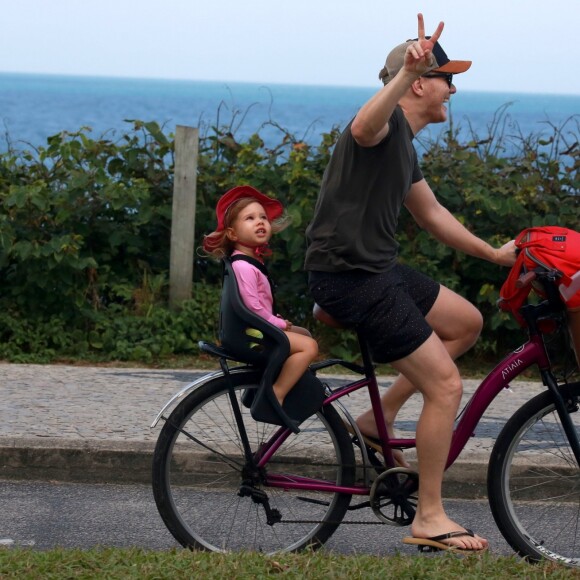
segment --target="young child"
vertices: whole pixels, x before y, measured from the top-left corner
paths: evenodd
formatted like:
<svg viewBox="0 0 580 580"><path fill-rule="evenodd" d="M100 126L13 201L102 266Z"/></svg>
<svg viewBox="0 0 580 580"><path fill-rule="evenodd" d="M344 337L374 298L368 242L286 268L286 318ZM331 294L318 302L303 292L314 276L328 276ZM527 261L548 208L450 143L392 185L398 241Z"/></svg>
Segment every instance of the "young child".
<svg viewBox="0 0 580 580"><path fill-rule="evenodd" d="M203 248L206 254L218 259L241 254L254 258L263 264L263 257L271 254L268 243L272 235L287 227L289 221L280 202L267 196L250 186L245 185L233 188L223 195L218 202L216 209L218 225L215 231L204 237ZM311 336L308 330L294 325L274 312L274 299L268 277L259 268L244 260L237 260L232 263L242 300L248 308L285 332L290 344L290 354L283 366L273 386L273 391L281 407L285 398L318 354L318 344Z"/></svg>

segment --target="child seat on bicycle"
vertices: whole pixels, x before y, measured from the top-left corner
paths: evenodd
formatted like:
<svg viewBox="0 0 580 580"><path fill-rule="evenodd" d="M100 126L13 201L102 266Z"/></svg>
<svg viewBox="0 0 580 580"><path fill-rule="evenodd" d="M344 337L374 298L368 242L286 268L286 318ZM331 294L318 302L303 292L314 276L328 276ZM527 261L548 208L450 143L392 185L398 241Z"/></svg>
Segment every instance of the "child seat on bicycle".
<svg viewBox="0 0 580 580"><path fill-rule="evenodd" d="M290 351L288 339L283 331L250 310L244 303L241 297L232 264L233 257L227 257L223 259L224 268L219 323L219 339L223 347L233 359L264 369L258 391L248 390L242 400L243 404L251 410L252 417L256 420L285 426L297 433L301 422L321 408L325 396L323 384L310 370L306 371L284 400L284 405L280 406L273 391L272 387Z"/></svg>

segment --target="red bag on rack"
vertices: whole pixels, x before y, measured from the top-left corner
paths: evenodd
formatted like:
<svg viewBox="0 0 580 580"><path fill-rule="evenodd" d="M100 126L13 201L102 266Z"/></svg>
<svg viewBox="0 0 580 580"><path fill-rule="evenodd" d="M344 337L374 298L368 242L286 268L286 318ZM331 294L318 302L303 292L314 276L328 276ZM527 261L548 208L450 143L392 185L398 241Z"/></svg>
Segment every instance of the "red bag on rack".
<svg viewBox="0 0 580 580"><path fill-rule="evenodd" d="M532 288L541 296L541 290L532 284L518 289L516 284L520 275L539 269L555 271L558 275L558 281L560 293L567 308L572 311L580 309L580 233L571 229L555 226L543 226L524 229L517 237L515 243L520 252L517 259L500 291L499 307L505 311L511 312L523 327L525 323L518 311L525 302Z"/></svg>

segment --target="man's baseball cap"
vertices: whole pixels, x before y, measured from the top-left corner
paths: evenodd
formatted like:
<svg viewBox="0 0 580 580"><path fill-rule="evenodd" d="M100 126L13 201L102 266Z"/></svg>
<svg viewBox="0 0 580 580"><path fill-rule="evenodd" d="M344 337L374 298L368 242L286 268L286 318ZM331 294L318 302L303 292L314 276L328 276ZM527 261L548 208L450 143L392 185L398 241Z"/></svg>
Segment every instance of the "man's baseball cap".
<svg viewBox="0 0 580 580"><path fill-rule="evenodd" d="M427 72L434 72L458 74L467 71L470 67L473 61L455 60L450 60L441 46L437 41L432 50L432 54L434 58L434 64ZM404 59L407 48L411 43L419 39L411 39L399 45L392 50L387 57L385 65L379 73L379 78L385 85L394 78L404 65Z"/></svg>

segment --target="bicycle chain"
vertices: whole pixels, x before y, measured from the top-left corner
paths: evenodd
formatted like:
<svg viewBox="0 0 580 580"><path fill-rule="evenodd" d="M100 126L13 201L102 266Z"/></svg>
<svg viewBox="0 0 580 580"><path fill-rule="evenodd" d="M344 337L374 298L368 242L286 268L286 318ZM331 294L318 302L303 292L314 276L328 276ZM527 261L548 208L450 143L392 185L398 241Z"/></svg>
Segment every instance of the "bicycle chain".
<svg viewBox="0 0 580 580"><path fill-rule="evenodd" d="M383 522L379 521L347 521L343 520L339 521L329 521L307 520L284 520L284 519L277 523L285 524L322 524L351 525L387 525Z"/></svg>

